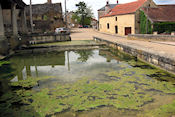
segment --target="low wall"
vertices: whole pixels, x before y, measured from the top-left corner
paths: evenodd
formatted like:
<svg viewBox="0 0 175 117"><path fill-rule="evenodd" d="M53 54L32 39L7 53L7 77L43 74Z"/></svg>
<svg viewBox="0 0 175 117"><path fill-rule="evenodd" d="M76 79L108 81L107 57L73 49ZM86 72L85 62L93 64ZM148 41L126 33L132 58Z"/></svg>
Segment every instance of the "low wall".
<svg viewBox="0 0 175 117"><path fill-rule="evenodd" d="M44 53L52 52L56 52L69 51L78 50L82 50L97 49L101 49L106 50L106 48L100 48L106 45L102 44L79 44L81 45L77 44L79 45L40 45L32 46L24 47L20 50L16 50L16 52L15 50L16 54L28 54L37 53L41 53L46 52Z"/></svg>
<svg viewBox="0 0 175 117"><path fill-rule="evenodd" d="M0 55L6 55L7 54L9 49L8 42L5 38L1 38L0 41Z"/></svg>
<svg viewBox="0 0 175 117"><path fill-rule="evenodd" d="M71 41L71 39L70 34L34 34L27 36L29 39L29 43L32 44L39 44L43 43L58 42L67 41Z"/></svg>
<svg viewBox="0 0 175 117"><path fill-rule="evenodd" d="M146 34L133 34L135 35L130 34L129 36L128 34L128 39L142 39L152 41L150 40L159 41L175 41L175 35L160 35Z"/></svg>
<svg viewBox="0 0 175 117"><path fill-rule="evenodd" d="M99 37L94 37L94 40L98 42L102 42L108 46L124 52L136 57L137 57L152 64L164 69L165 70L169 71L170 72L175 73L175 60L172 60L172 59L157 55L153 53L151 53L144 51L140 50L130 47L127 45L120 44L112 42L102 39L98 38Z"/></svg>
<svg viewBox="0 0 175 117"><path fill-rule="evenodd" d="M15 36L1 37L0 38L0 55L8 55L12 52L14 51L12 50L20 49L20 48L22 45L35 44L45 43L52 42L70 41L71 41L70 34L55 34L51 33L53 34L33 34L29 35Z"/></svg>
<svg viewBox="0 0 175 117"><path fill-rule="evenodd" d="M22 45L27 44L28 40L26 38L18 36L7 36L9 37L4 37L0 39L0 55L7 55L12 51L18 48Z"/></svg>

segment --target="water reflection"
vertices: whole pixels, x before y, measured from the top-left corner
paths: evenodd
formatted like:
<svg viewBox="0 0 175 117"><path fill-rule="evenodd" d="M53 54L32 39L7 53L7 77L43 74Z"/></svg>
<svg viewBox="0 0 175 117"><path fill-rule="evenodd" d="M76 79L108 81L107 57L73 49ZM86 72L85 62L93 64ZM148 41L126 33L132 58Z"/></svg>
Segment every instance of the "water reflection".
<svg viewBox="0 0 175 117"><path fill-rule="evenodd" d="M79 54L79 56L77 60L81 62L87 62L88 58L92 57L93 55L93 51L82 50L80 51L75 51L75 53Z"/></svg>
<svg viewBox="0 0 175 117"><path fill-rule="evenodd" d="M43 76L46 72L46 74L50 72L48 71L55 68L55 66L65 66L65 53L63 52L56 54L51 53L45 54L41 54L27 55L23 55L15 56L10 59L11 64L12 63L11 67L17 71L15 71L16 77L11 80L14 81L23 80L30 77L36 77Z"/></svg>
<svg viewBox="0 0 175 117"><path fill-rule="evenodd" d="M83 77L93 77L100 78L106 80L105 76L100 74L102 73L111 70L118 70L123 69L122 66L129 67L138 67L142 65L140 65L134 64L133 66L128 64L127 62L130 62L135 60L131 57L116 51L113 52L101 50L82 50L80 51L68 51L56 53L52 53L24 55L12 56L14 57L10 58L11 66L8 66L4 67L0 75L1 78L7 78L11 80L12 81L16 81L23 80L27 78L34 77L53 76L58 79L56 80L59 82L71 82L76 81L82 78ZM144 64L144 66L149 66L144 68L151 69L149 65ZM8 72L5 72L6 67L8 67Z"/></svg>
<svg viewBox="0 0 175 117"><path fill-rule="evenodd" d="M74 51L76 52L71 51L67 51L58 53L36 54L30 55L20 55L10 58L11 66L14 70L15 68L14 74L16 74L17 75L10 80L12 81L16 81L23 80L27 78L33 77L52 76L64 76L73 75L76 70L78 73L82 73L82 69L80 69L78 68L84 67L84 69L86 69L85 67L90 65L96 62L97 60L93 58L98 56L98 60L97 64L98 62L102 62L109 61L101 55L100 56L101 51L97 50L81 50L79 51ZM75 75L78 76L80 75Z"/></svg>

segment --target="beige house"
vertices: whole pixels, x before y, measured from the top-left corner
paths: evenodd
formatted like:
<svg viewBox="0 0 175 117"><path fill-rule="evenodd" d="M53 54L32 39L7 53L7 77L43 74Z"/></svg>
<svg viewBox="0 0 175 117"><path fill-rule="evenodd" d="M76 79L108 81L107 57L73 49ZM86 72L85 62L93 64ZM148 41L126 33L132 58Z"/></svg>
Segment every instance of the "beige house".
<svg viewBox="0 0 175 117"><path fill-rule="evenodd" d="M112 9L106 14L101 17L100 16L99 23L99 28L100 32L103 32L108 33L121 35L136 34L140 33L140 22L139 18L140 14L140 9L143 8L157 8L157 5L152 1L154 0L137 0L137 1L129 3L116 5L113 9Z"/></svg>

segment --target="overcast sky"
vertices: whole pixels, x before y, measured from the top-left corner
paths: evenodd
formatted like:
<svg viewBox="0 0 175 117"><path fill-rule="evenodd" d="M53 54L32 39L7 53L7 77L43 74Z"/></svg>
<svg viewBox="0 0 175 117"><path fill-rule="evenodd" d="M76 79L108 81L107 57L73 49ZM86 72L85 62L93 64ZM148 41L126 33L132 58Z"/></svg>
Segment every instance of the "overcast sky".
<svg viewBox="0 0 175 117"><path fill-rule="evenodd" d="M68 11L75 10L76 10L75 4L79 2L80 1L85 1L83 2L87 3L87 4L89 7L90 5L93 10L94 16L97 17L97 10L104 6L106 4L106 0L67 0L67 7ZM175 4L175 0L155 0L153 1L157 4ZM45 3L48 1L46 0L32 0L32 4L38 4ZM57 3L61 2L62 4L63 12L64 10L64 0L52 0L53 3ZM119 2L120 4L125 3L131 2L133 1L137 1L135 0L119 0ZM115 4L117 0L109 0L110 3L114 3ZM29 4L29 1L31 0L22 0L27 4Z"/></svg>

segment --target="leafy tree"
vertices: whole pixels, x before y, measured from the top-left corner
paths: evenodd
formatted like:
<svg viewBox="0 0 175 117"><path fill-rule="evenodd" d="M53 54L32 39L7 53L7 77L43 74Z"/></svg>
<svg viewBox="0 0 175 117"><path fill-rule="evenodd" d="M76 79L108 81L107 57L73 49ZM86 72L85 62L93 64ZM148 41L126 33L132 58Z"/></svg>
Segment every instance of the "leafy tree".
<svg viewBox="0 0 175 117"><path fill-rule="evenodd" d="M78 2L80 3L76 4L77 9L78 8L74 14L72 18L72 19L78 21L76 22L82 25L90 25L91 23L91 19L93 16L92 9L91 8L87 6L85 2Z"/></svg>
<svg viewBox="0 0 175 117"><path fill-rule="evenodd" d="M82 62L86 62L89 58L93 56L94 52L93 54L93 51L89 50L90 51L85 50L81 50L79 51L74 52L78 54L79 54L78 61Z"/></svg>

